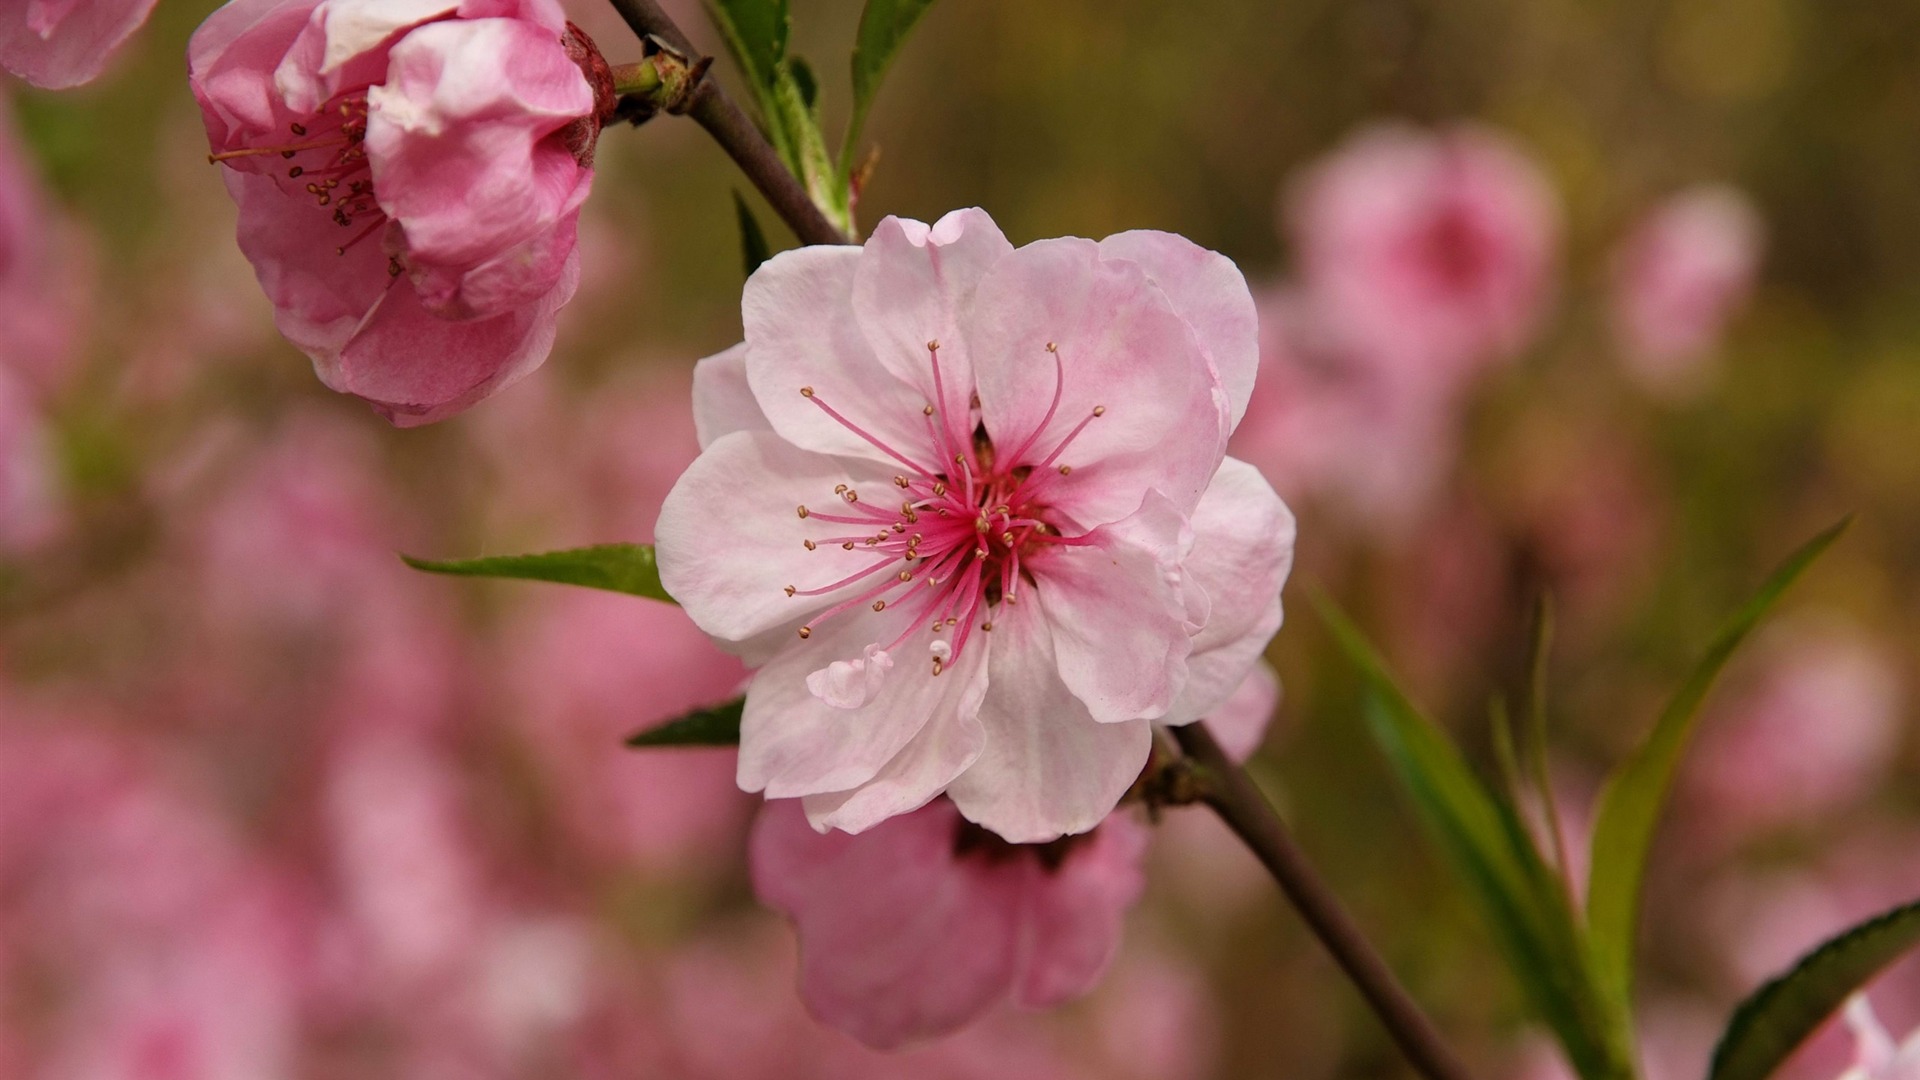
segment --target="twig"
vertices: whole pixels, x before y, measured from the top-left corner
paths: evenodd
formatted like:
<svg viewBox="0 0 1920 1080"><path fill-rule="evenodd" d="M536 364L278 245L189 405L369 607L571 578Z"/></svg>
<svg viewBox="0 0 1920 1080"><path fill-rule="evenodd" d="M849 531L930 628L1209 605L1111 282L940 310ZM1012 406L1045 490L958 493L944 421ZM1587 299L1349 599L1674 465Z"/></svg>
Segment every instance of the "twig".
<svg viewBox="0 0 1920 1080"><path fill-rule="evenodd" d="M844 244L852 242L824 216L746 114L712 80L701 79L685 112L709 132L804 244ZM614 7L639 37L655 36L692 57L699 52L654 0L611 0Z"/></svg>
<svg viewBox="0 0 1920 1080"><path fill-rule="evenodd" d="M1470 1080L1467 1070L1401 984L1324 881L1318 875L1279 816L1244 771L1229 760L1202 723L1194 723L1172 729L1182 749L1209 777L1202 798L1262 861L1308 925L1355 984L1416 1070L1431 1080Z"/></svg>

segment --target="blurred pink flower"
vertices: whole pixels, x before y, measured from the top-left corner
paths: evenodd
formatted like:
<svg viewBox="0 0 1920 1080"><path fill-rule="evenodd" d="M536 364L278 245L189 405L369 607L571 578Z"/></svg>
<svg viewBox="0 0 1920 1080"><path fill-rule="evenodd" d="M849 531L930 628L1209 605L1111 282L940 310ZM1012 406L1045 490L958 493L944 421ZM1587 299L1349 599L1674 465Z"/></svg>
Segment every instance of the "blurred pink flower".
<svg viewBox="0 0 1920 1080"><path fill-rule="evenodd" d="M956 1030L1007 997L1026 1008L1046 1008L1085 993L1095 984L1117 948L1124 913L1140 897L1147 833L1126 814L1115 815L1087 834L1042 845L1012 845L966 820L943 798L856 836L815 833L793 800L769 800L755 826L749 855L755 889L761 900L794 920L802 949L801 994L817 1019L882 1049Z"/></svg>
<svg viewBox="0 0 1920 1080"><path fill-rule="evenodd" d="M1689 817L1716 831L1744 834L1812 822L1850 805L1874 791L1899 749L1905 704L1901 676L1894 658L1858 626L1842 622L1804 622L1784 625L1765 637L1754 661L1758 674L1743 690L1712 710L1687 773L1689 793L1705 804Z"/></svg>
<svg viewBox="0 0 1920 1080"><path fill-rule="evenodd" d="M888 217L863 247L813 247L780 254L752 277L743 298L746 344L701 362L694 407L705 450L668 496L656 531L663 582L701 628L760 667L747 693L738 782L773 798L801 797L815 826L860 831L947 792L964 816L1020 843L1088 830L1108 813L1147 760L1150 722L1186 723L1206 714L1237 688L1280 623L1279 590L1292 561L1292 514L1251 467L1223 457L1225 439L1248 399L1257 363L1254 306L1233 263L1171 234L1134 232L1095 242L1067 237L1014 249L983 211L959 210L934 225Z"/></svg>
<svg viewBox="0 0 1920 1080"><path fill-rule="evenodd" d="M1008 998L1024 1008L1046 1008L1091 991L1117 949L1124 914L1143 890L1147 833L1128 812L1116 812L1090 832L1041 844L1012 844L964 819L949 800L941 799L854 836L815 832L794 800L770 800L755 823L748 859L759 899L793 919L802 948L801 996L817 1018L873 1046L887 1048L957 1029ZM1259 745L1278 700L1278 680L1261 662L1224 706L1206 720L1229 755L1242 761Z"/></svg>
<svg viewBox="0 0 1920 1080"><path fill-rule="evenodd" d="M51 430L24 386L6 369L0 366L0 556L41 545L57 531L65 514Z"/></svg>
<svg viewBox="0 0 1920 1080"><path fill-rule="evenodd" d="M0 374L11 374L42 400L52 395L70 379L77 356L78 328L91 297L86 246L77 227L62 217L44 188L31 157L20 142L4 98L0 96Z"/></svg>
<svg viewBox="0 0 1920 1080"><path fill-rule="evenodd" d="M721 652L676 608L605 593L558 590L527 618L508 646L516 703L510 712L548 780L550 797L577 840L591 853L609 861L663 873L736 865L738 840L751 808L732 781L735 753L726 749L623 750L620 740L634 732L735 695L747 676L738 660Z"/></svg>
<svg viewBox="0 0 1920 1080"><path fill-rule="evenodd" d="M1629 374L1651 392L1673 396L1699 391L1711 374L1708 365L1730 319L1739 313L1753 290L1764 247L1764 224L1757 210L1742 192L1724 186L1702 186L1676 194L1654 209L1630 234L1615 257L1612 318Z"/></svg>
<svg viewBox="0 0 1920 1080"><path fill-rule="evenodd" d="M1897 1043L1883 1026L1866 996L1857 992L1847 1003L1844 1012L1845 1022L1854 1039L1855 1057L1853 1066L1842 1076L1842 1080L1920 1080L1920 1031Z"/></svg>
<svg viewBox="0 0 1920 1080"><path fill-rule="evenodd" d="M14 0L0 16L0 66L36 85L47 88L66 88L90 81L101 73L117 48L144 24L157 0Z"/></svg>
<svg viewBox="0 0 1920 1080"><path fill-rule="evenodd" d="M1294 182L1284 202L1284 220L1297 242L1301 280L1316 304L1364 350L1413 355L1407 373L1449 382L1524 348L1535 333L1551 296L1560 225L1557 201L1546 179L1521 148L1491 129L1463 125L1432 134L1393 123L1364 129Z"/></svg>
<svg viewBox="0 0 1920 1080"><path fill-rule="evenodd" d="M1259 297L1261 370L1244 419L1230 442L1231 453L1257 466L1287 500L1316 497L1377 534L1397 535L1421 516L1453 456L1460 394L1420 371L1410 350L1377 350L1360 339L1351 339L1297 286L1266 289Z"/></svg>
<svg viewBox="0 0 1920 1080"><path fill-rule="evenodd" d="M235 0L203 23L190 46L190 76L215 153L240 211L240 241L275 309L280 331L310 356L327 386L364 398L396 424L411 426L444 418L509 385L542 363L551 347L557 313L578 286L577 219L592 180L593 145L612 105L611 76L595 48L568 25L557 0L406 0Z"/></svg>

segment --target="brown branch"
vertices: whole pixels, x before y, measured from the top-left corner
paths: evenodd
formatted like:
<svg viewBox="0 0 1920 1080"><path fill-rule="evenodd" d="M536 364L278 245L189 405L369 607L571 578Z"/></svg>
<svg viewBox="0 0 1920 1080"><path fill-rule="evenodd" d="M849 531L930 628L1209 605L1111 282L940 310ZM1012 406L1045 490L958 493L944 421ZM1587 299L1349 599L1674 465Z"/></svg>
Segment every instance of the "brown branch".
<svg viewBox="0 0 1920 1080"><path fill-rule="evenodd" d="M1284 823L1242 768L1231 762L1201 722L1171 729L1184 752L1208 776L1202 797L1264 864L1303 918L1353 982L1416 1070L1431 1080L1470 1080L1467 1070L1400 983L1325 882L1318 875Z"/></svg>
<svg viewBox="0 0 1920 1080"><path fill-rule="evenodd" d="M685 112L708 131L804 244L846 244L852 241L826 218L748 116L710 79L701 79ZM654 0L611 0L614 7L639 37L655 36L691 58L700 54Z"/></svg>

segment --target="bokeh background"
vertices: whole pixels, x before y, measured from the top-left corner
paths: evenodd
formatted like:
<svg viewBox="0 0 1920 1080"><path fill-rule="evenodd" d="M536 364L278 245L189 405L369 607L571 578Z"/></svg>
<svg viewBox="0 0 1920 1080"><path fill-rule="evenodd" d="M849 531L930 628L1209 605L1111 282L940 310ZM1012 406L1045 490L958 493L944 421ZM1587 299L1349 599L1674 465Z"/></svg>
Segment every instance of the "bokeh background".
<svg viewBox="0 0 1920 1080"><path fill-rule="evenodd" d="M0 465L15 470L0 549L0 1076L67 1077L1383 1077L1405 1072L1371 1017L1244 854L1199 810L1168 815L1115 969L1092 998L1046 1015L1007 1013L902 1058L874 1055L809 1021L794 995L791 933L747 889L743 838L753 810L720 751L628 754L620 735L731 694L742 676L670 608L554 587L457 583L411 575L393 552L464 557L650 537L660 499L695 451L687 394L692 361L737 341L741 259L730 191L747 187L698 128L672 118L605 134L583 232L588 277L543 371L452 422L402 433L324 388L281 339L232 239L233 218L183 77L185 41L211 2L169 0L101 83L60 95L9 87L18 168L44 189L22 218L38 243L0 249L35 284L0 311L20 387L0 408ZM1543 591L1557 601L1549 748L1564 822L1576 841L1592 793L1726 614L1792 546L1849 512L1856 524L1728 673L1684 773L1651 870L1642 1013L1652 1080L1696 1078L1730 1006L1809 944L1920 889L1920 747L1910 735L1920 580L1920 8L1765 0L1291 0L942 2L899 57L868 132L883 153L858 208L864 221L983 205L1015 240L1170 228L1237 260L1266 313L1265 401L1236 443L1295 505L1301 534L1289 619L1270 653L1287 693L1255 771L1409 984L1487 1077L1558 1075L1475 916L1422 837L1360 725L1355 681L1303 598L1322 587L1373 633L1420 699L1488 764L1488 700L1521 687L1530 607ZM1355 355L1314 305L1312 169L1384 122L1496 131L1551 193L1526 327L1437 386L1412 357ZM1731 287L1706 339L1664 355L1620 328L1631 236L1671 197L1707 183L1740 207L1752 286ZM821 74L835 131L858 3L801 0L794 41ZM1896 1031L1920 1022L1920 973L1903 964L1874 993ZM616 63L636 46L602 4L568 4ZM1837 1076L1848 1044L1828 1031L1795 1061L1796 1076ZM678 4L683 26L718 51L692 4Z"/></svg>

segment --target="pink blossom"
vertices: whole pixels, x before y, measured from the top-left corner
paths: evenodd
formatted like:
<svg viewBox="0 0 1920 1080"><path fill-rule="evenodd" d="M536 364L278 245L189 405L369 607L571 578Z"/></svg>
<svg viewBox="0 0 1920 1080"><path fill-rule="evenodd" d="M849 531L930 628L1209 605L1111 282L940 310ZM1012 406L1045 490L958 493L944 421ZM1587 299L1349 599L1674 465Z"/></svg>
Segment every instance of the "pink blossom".
<svg viewBox="0 0 1920 1080"><path fill-rule="evenodd" d="M1897 1043L1880 1022L1865 994L1855 994L1846 1004L1844 1015L1846 1024L1855 1039L1855 1062L1840 1080L1920 1080L1920 1031Z"/></svg>
<svg viewBox="0 0 1920 1080"><path fill-rule="evenodd" d="M89 82L101 73L117 48L144 24L157 0L14 0L0 16L0 66L36 85L48 88L66 88Z"/></svg>
<svg viewBox="0 0 1920 1080"><path fill-rule="evenodd" d="M984 212L964 209L935 224L886 218L864 247L812 247L778 255L749 280L743 302L746 344L701 362L694 408L704 450L667 498L656 532L663 581L699 627L759 667L746 696L738 782L773 798L801 798L815 827L860 831L947 792L962 815L1018 843L1085 831L1105 817L1147 760L1151 723L1184 724L1206 714L1236 690L1282 619L1278 592L1291 563L1293 516L1251 466L1222 457L1226 438L1245 407L1258 361L1253 302L1232 262L1167 233L1127 232L1098 243L1067 237L1014 249Z"/></svg>
<svg viewBox="0 0 1920 1080"><path fill-rule="evenodd" d="M1612 318L1629 374L1655 394L1679 395L1698 390L1712 374L1707 366L1729 320L1740 312L1752 292L1764 247L1764 225L1757 210L1741 192L1722 186L1702 186L1676 194L1654 209L1633 231L1615 257Z"/></svg>
<svg viewBox="0 0 1920 1080"><path fill-rule="evenodd" d="M280 331L310 356L327 386L361 397L403 427L444 419L514 382L542 363L553 343L556 315L578 286L577 220L591 183L593 144L611 105L611 77L593 45L569 27L556 0L234 0L203 23L190 46L190 74L212 145L240 211L240 241L273 305Z"/></svg>
<svg viewBox="0 0 1920 1080"><path fill-rule="evenodd" d="M1041 844L1012 844L964 819L949 799L940 799L855 836L813 831L795 800L770 800L753 830L749 855L754 887L761 900L794 920L802 951L801 993L816 1018L881 1049L955 1030L1005 999L1027 1008L1044 1008L1083 995L1096 984L1118 946L1122 919L1142 892L1147 834L1127 812L1111 815L1090 832ZM1208 722L1231 757L1242 761L1259 744L1278 699L1278 681L1262 662Z"/></svg>
<svg viewBox="0 0 1920 1080"><path fill-rule="evenodd" d="M40 545L55 532L64 516L57 463L50 427L24 386L5 368L0 366L0 556Z"/></svg>
<svg viewBox="0 0 1920 1080"><path fill-rule="evenodd" d="M1085 993L1097 981L1117 947L1121 921L1142 890L1146 833L1126 815L1112 817L1092 832L1042 845L1012 845L965 819L944 798L857 836L815 833L794 800L770 800L755 826L750 854L755 890L763 901L794 919L802 948L801 994L816 1018L880 1049L955 1030L1008 997L1024 1008L1045 1008Z"/></svg>
<svg viewBox="0 0 1920 1080"><path fill-rule="evenodd" d="M85 243L78 227L63 219L40 180L31 157L21 145L4 101L0 98L0 369L10 373L40 398L49 397L70 379L77 354L78 327L90 297Z"/></svg>
<svg viewBox="0 0 1920 1080"><path fill-rule="evenodd" d="M1546 179L1522 150L1496 131L1467 125L1432 133L1385 123L1362 131L1294 183L1284 204L1285 219L1297 241L1303 284L1331 318L1374 350L1411 351L1435 379L1452 380L1527 346L1551 297L1560 212Z"/></svg>
<svg viewBox="0 0 1920 1080"><path fill-rule="evenodd" d="M1348 334L1303 288L1283 285L1259 294L1261 371L1244 418L1229 447L1233 454L1252 463L1290 500L1313 496L1373 532L1393 536L1403 533L1426 509L1454 457L1461 397L1456 386L1432 378L1420 356L1405 348L1380 349L1363 335Z"/></svg>
<svg viewBox="0 0 1920 1080"><path fill-rule="evenodd" d="M1720 706L1706 724L1688 776L1689 793L1705 805L1689 817L1731 832L1746 833L1807 823L1847 807L1872 791L1892 764L1901 738L1904 696L1899 670L1893 658L1859 627L1843 622L1786 624L1765 638L1756 661L1758 675Z"/></svg>

